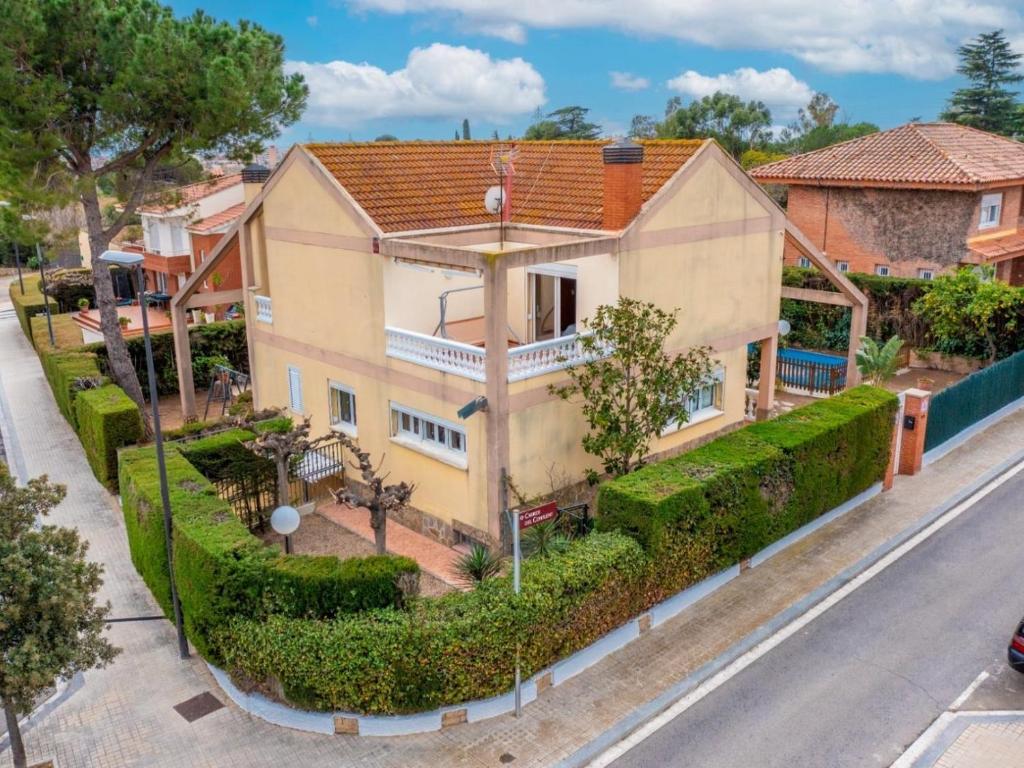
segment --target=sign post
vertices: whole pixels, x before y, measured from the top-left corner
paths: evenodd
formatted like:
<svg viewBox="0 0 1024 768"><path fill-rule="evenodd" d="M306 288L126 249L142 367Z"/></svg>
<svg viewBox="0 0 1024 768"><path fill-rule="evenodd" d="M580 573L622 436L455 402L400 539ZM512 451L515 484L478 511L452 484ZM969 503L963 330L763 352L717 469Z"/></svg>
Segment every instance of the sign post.
<svg viewBox="0 0 1024 768"><path fill-rule="evenodd" d="M520 575L521 571L521 531L538 524L555 519L558 514L557 502L551 501L536 507L521 511L516 509L511 512L512 524L513 554L513 582L514 594L518 596L521 591ZM517 639L516 648L514 700L515 698L515 715L518 719L521 715L521 673L519 644Z"/></svg>

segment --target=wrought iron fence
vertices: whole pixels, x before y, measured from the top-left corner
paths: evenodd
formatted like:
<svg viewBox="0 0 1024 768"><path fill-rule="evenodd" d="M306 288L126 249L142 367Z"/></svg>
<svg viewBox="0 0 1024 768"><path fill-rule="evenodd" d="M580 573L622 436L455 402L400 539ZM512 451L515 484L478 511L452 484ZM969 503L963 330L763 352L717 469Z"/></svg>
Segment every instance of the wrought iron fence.
<svg viewBox="0 0 1024 768"><path fill-rule="evenodd" d="M925 451L940 445L962 431L1024 395L1024 350L972 374L934 395L929 406L928 421L925 443Z"/></svg>
<svg viewBox="0 0 1024 768"><path fill-rule="evenodd" d="M565 534L572 537L581 537L586 535L592 530L594 522L589 513L589 506L586 502L558 508L558 514L554 521L556 526Z"/></svg>

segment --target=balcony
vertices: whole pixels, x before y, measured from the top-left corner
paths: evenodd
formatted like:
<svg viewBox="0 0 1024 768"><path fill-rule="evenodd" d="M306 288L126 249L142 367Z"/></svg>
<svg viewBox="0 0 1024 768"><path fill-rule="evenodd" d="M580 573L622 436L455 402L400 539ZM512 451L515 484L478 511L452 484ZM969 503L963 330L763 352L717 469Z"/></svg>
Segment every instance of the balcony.
<svg viewBox="0 0 1024 768"><path fill-rule="evenodd" d="M257 321L269 324L273 322L272 305L271 298L266 296L255 295L254 298L256 309L256 319Z"/></svg>
<svg viewBox="0 0 1024 768"><path fill-rule="evenodd" d="M481 382L486 381L486 351L482 347L392 327L386 327L386 355L390 357ZM576 336L574 335L512 347L508 351L508 381L514 382L554 372L577 364L587 359Z"/></svg>

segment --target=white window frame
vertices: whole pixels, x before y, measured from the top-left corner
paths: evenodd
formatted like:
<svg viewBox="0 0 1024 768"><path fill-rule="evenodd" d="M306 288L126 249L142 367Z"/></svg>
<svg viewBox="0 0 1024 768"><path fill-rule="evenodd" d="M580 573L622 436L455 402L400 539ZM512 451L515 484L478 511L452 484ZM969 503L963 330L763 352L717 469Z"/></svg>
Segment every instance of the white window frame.
<svg viewBox="0 0 1024 768"><path fill-rule="evenodd" d="M924 268L918 270L918 278L921 279L930 280L934 279L934 270L930 269L922 269Z"/></svg>
<svg viewBox="0 0 1024 768"><path fill-rule="evenodd" d="M148 236L148 243L144 244L151 253L161 254L160 240L159 221L153 218L148 218L146 227L144 231Z"/></svg>
<svg viewBox="0 0 1024 768"><path fill-rule="evenodd" d="M876 264L874 270L874 275L882 277L886 277L890 276L890 269L889 265L880 264Z"/></svg>
<svg viewBox="0 0 1024 768"><path fill-rule="evenodd" d="M811 261L807 257L801 256L798 261L799 267L804 268L810 268L812 265Z"/></svg>
<svg viewBox="0 0 1024 768"><path fill-rule="evenodd" d="M1001 222L1001 218L1003 199L1003 193L992 193L982 195L980 206L979 221L978 229L989 229L998 227ZM994 214L988 215L986 214L994 210Z"/></svg>
<svg viewBox="0 0 1024 768"><path fill-rule="evenodd" d="M389 414L391 438L393 442L424 454L461 469L468 468L466 431L462 426L391 401L389 405Z"/></svg>
<svg viewBox="0 0 1024 768"><path fill-rule="evenodd" d="M660 433L663 437L724 414L725 380L725 372L724 368L717 368L699 388L697 393L691 393L686 399L692 402L695 398L699 398L694 408L690 403L687 409L689 419L684 422L674 422L670 424ZM706 405L699 405L705 391L710 391L710 403Z"/></svg>
<svg viewBox="0 0 1024 768"><path fill-rule="evenodd" d="M328 411L331 430L341 431L353 437L357 436L357 398L354 390L350 387L334 380L328 380ZM341 411L340 406L337 411L338 417L336 421L334 399L336 392L349 398L349 408L352 418L350 422L345 420L340 416Z"/></svg>
<svg viewBox="0 0 1024 768"><path fill-rule="evenodd" d="M842 273L849 273L849 261L837 261L836 264L838 271Z"/></svg>
<svg viewBox="0 0 1024 768"><path fill-rule="evenodd" d="M289 397L289 405L290 409L293 413L301 415L305 413L304 408L304 401L302 389L302 374L301 369L294 365L288 365L287 370Z"/></svg>

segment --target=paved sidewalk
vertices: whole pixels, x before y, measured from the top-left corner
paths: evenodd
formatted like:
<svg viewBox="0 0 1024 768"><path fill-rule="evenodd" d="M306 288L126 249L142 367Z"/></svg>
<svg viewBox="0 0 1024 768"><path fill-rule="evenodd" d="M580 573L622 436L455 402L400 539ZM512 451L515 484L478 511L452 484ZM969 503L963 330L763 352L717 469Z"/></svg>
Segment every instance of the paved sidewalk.
<svg viewBox="0 0 1024 768"><path fill-rule="evenodd" d="M231 704L189 724L171 707L205 690L225 699L199 659L183 662L176 658L173 629L166 621L113 624L109 637L125 651L109 669L87 673L84 685L26 734L30 760L56 758L60 767L201 766L224 768L289 764L307 766L496 766L512 762L516 766L550 766L570 755L772 618L935 508L954 493L1024 447L1024 412L1017 412L911 478L899 478L895 491L875 498L730 583L712 595L526 707L522 720L504 716L431 734L389 739L307 734L276 727L247 715ZM68 497L50 518L54 523L76 526L91 543L90 556L106 564L105 599L112 601L114 617L154 614L156 606L130 563L120 514L113 499L93 478L74 434L58 413L33 352L13 319L0 320L0 394L10 406L8 426L16 437L7 446L19 451L30 475L45 473L69 486ZM9 752L2 752L0 766L9 765Z"/></svg>
<svg viewBox="0 0 1024 768"><path fill-rule="evenodd" d="M935 768L1021 768L1024 764L1024 712L1021 720L1014 722L979 723L969 725L959 737L935 764Z"/></svg>

